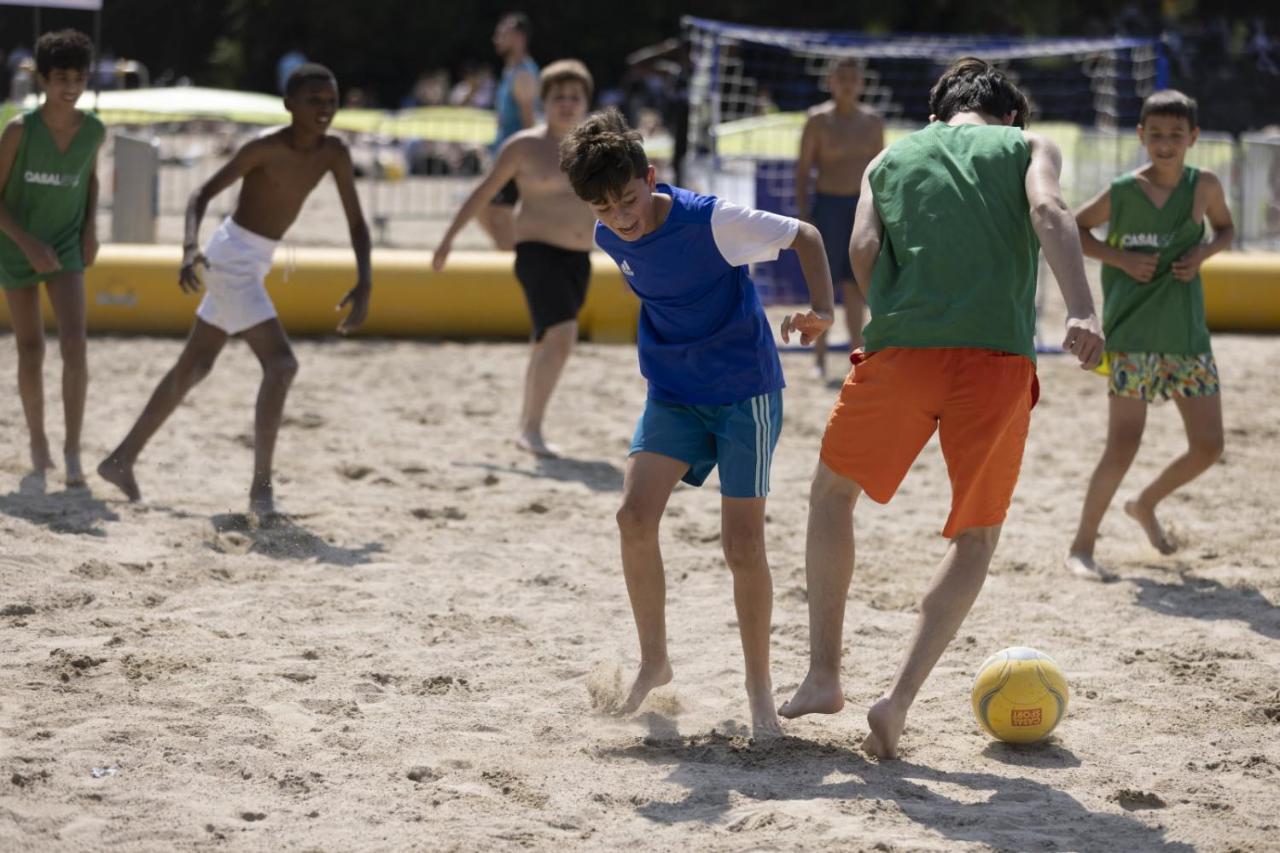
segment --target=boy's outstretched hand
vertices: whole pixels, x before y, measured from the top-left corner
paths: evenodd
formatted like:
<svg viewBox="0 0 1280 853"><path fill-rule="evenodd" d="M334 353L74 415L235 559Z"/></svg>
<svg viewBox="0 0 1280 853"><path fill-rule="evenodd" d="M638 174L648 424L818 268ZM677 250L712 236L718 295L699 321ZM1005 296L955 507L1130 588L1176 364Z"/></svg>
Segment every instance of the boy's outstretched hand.
<svg viewBox="0 0 1280 853"><path fill-rule="evenodd" d="M781 337L784 343L790 343L790 334L797 331L800 335L800 344L808 345L818 338L825 331L833 325L833 317L811 310L803 313L788 314L784 317L780 329Z"/></svg>
<svg viewBox="0 0 1280 853"><path fill-rule="evenodd" d="M368 314L371 289L371 283L357 283L343 298L335 308L336 312L347 306L351 305L351 311L338 325L337 330L341 335L346 335L358 329L364 322Z"/></svg>
<svg viewBox="0 0 1280 853"><path fill-rule="evenodd" d="M1067 328L1063 344L1063 350L1076 356L1082 369L1092 370L1098 366L1103 356L1105 340L1096 314L1091 314L1086 317L1069 317L1066 324Z"/></svg>

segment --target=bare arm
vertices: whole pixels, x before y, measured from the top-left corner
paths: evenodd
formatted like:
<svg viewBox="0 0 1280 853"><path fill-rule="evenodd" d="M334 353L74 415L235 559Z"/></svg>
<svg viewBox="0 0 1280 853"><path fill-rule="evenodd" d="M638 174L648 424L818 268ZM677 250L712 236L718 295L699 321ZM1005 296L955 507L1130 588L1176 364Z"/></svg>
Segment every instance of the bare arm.
<svg viewBox="0 0 1280 853"><path fill-rule="evenodd" d="M344 335L361 326L367 316L372 285L371 274L371 238L362 210L355 184L354 170L349 151L345 144L335 138L331 143L336 146L335 159L332 171L349 228L350 239L356 256L357 270L357 281L340 302L336 310L351 304L351 312L340 323L338 331Z"/></svg>
<svg viewBox="0 0 1280 853"><path fill-rule="evenodd" d="M810 296L812 310L802 313L789 314L783 319L780 332L784 343L789 343L791 331L800 332L802 345L807 345L816 339L832 325L834 317L834 299L831 275L822 238L816 227L806 222L800 222L796 234L788 248L796 251Z"/></svg>
<svg viewBox="0 0 1280 853"><path fill-rule="evenodd" d="M520 110L522 128L527 129L533 126L536 121L535 100L537 96L538 85L535 76L527 71L518 72L512 82L512 95Z"/></svg>
<svg viewBox="0 0 1280 853"><path fill-rule="evenodd" d="M434 252L432 264L434 270L439 271L444 268L454 240L457 234L497 193L505 184L516 176L523 149L522 140L518 137L513 137L502 146L490 172L471 193L456 214Z"/></svg>
<svg viewBox="0 0 1280 853"><path fill-rule="evenodd" d="M870 177L873 171L879 164L883 156L883 151L871 161L864 172L848 250L855 279L864 298L868 298L873 272L881 250L883 238L883 224L876 209Z"/></svg>
<svg viewBox="0 0 1280 853"><path fill-rule="evenodd" d="M61 265L57 256L50 247L27 232L18 222L4 204L0 202L0 231L9 237L21 250L35 271L45 273L56 271ZM9 122L0 135L0 189L7 185L20 146L23 129L23 120L19 117Z"/></svg>
<svg viewBox="0 0 1280 853"><path fill-rule="evenodd" d="M1214 237L1210 242L1194 247L1171 265L1173 274L1178 281L1190 281L1198 274L1201 264L1211 256L1230 247L1234 241L1235 231L1232 217L1226 201L1224 188L1216 175L1206 170L1202 172L1197 188L1197 194L1204 194L1206 198L1205 216L1213 229Z"/></svg>
<svg viewBox="0 0 1280 853"><path fill-rule="evenodd" d="M809 117L803 127L799 150L795 167L795 198L797 217L806 222L810 221L811 213L810 181L812 169L818 155L819 135L815 117Z"/></svg>
<svg viewBox="0 0 1280 853"><path fill-rule="evenodd" d="M1057 281L1068 310L1067 332L1063 348L1076 355L1084 368L1091 369L1099 363L1103 350L1103 339L1084 267L1079 230L1076 221L1062 196L1059 180L1062 162L1060 150L1051 140L1030 133L1026 135L1032 157L1024 180L1032 225L1041 242L1045 257Z"/></svg>
<svg viewBox="0 0 1280 853"><path fill-rule="evenodd" d="M255 139L242 147L190 197L185 216L183 258L179 276L179 283L184 292L196 292L200 287L195 268L197 264L209 265L207 261L199 251L198 235L199 227L209 203L214 197L262 163L271 142L264 139Z"/></svg>

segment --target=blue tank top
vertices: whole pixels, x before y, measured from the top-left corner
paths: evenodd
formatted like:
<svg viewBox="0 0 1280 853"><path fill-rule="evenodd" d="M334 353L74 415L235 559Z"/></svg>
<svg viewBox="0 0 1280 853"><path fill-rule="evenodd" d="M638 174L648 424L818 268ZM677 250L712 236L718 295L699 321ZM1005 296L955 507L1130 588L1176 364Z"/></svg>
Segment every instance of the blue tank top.
<svg viewBox="0 0 1280 853"><path fill-rule="evenodd" d="M746 266L733 266L722 254L713 233L712 216L718 199L659 183L657 190L672 196L672 209L659 229L634 241L625 241L599 222L595 228L596 244L618 264L626 281L642 302L638 333L638 351L641 373L649 382L649 397L658 401L694 405L725 405L782 389L785 382L771 330Z"/></svg>
<svg viewBox="0 0 1280 853"><path fill-rule="evenodd" d="M493 146L495 150L509 137L523 129L521 111L513 93L513 84L515 76L521 72L527 71L536 79L539 73L539 66L529 57L527 57L515 67L505 68L496 91L495 100L495 107L497 115L497 134Z"/></svg>

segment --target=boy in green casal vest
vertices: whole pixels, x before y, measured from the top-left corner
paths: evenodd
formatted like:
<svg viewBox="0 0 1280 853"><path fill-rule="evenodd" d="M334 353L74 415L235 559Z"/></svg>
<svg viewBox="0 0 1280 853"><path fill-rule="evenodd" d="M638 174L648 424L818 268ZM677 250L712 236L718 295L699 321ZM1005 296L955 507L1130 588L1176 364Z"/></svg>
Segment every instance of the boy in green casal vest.
<svg viewBox="0 0 1280 853"><path fill-rule="evenodd" d="M1210 256L1230 246L1235 233L1221 180L1212 172L1185 165L1185 157L1198 136L1196 101L1175 90L1154 92L1143 104L1138 132L1151 162L1118 178L1076 214L1084 253L1103 262L1104 320L1109 375L1109 425L1105 448L1088 486L1076 536L1066 560L1067 569L1082 577L1106 581L1111 575L1093 559L1100 521L1138 451L1150 403L1172 398L1185 425L1189 448L1123 507L1161 554L1172 554L1177 545L1158 522L1155 509L1163 499L1208 469L1221 456L1224 441L1218 375L1206 322L1199 266ZM1106 242L1096 239L1090 229L1108 224ZM1205 243L1205 219L1213 226L1214 238Z"/></svg>
<svg viewBox="0 0 1280 853"><path fill-rule="evenodd" d="M98 185L94 163L106 129L96 116L79 111L75 105L86 87L93 46L86 35L72 29L43 34L36 45L37 80L45 93L44 104L12 119L0 134L0 285L4 289L18 351L18 388L29 433L32 465L37 476L54 466L44 426L42 369L45 349L39 285L43 280L56 318L63 365L62 389L65 419L64 456L67 487L83 486L80 444L88 382L84 282L84 268L94 262L98 249L95 225Z"/></svg>

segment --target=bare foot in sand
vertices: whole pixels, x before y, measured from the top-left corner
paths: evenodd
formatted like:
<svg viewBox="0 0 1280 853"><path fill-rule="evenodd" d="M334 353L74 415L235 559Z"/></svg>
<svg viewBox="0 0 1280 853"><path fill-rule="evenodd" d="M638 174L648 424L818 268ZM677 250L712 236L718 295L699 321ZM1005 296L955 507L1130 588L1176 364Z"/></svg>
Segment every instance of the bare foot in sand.
<svg viewBox="0 0 1280 853"><path fill-rule="evenodd" d="M882 760L897 759L897 744L905 725L906 711L897 709L887 696L878 700L869 710L866 717L871 731L862 743L862 749L869 754Z"/></svg>
<svg viewBox="0 0 1280 853"><path fill-rule="evenodd" d="M1151 545L1162 555L1168 555L1174 553L1177 549L1177 545L1173 540L1163 529L1155 515L1154 510L1147 508L1137 500L1129 500L1124 506L1125 513L1138 522L1143 529Z"/></svg>
<svg viewBox="0 0 1280 853"><path fill-rule="evenodd" d="M65 483L67 488L83 488L86 484L85 478L83 472L79 450L75 451L66 451L64 455L65 465Z"/></svg>
<svg viewBox="0 0 1280 853"><path fill-rule="evenodd" d="M782 737L782 731L772 692L771 685L766 685L754 688L750 684L747 688L752 719L752 735L757 741L770 740Z"/></svg>
<svg viewBox="0 0 1280 853"><path fill-rule="evenodd" d="M844 703L843 693L838 679L832 680L821 679L810 672L792 698L779 709L780 716L790 719L813 713L826 714L833 714L842 710Z"/></svg>
<svg viewBox="0 0 1280 853"><path fill-rule="evenodd" d="M664 661L660 664L651 666L642 665L625 700L617 709L616 714L621 715L628 715L634 713L653 689L667 684L672 680L673 674L669 661Z"/></svg>
<svg viewBox="0 0 1280 853"><path fill-rule="evenodd" d="M517 447L537 457L553 459L561 457L560 449L554 445L548 444L538 432L524 432L517 436L515 443Z"/></svg>
<svg viewBox="0 0 1280 853"><path fill-rule="evenodd" d="M1107 583L1115 581L1117 576L1098 564L1094 559L1092 554L1081 552L1072 552L1064 561L1064 566L1074 575L1084 579Z"/></svg>
<svg viewBox="0 0 1280 853"><path fill-rule="evenodd" d="M120 489L130 501L138 501L141 497L140 490L133 473L133 464L118 458L113 455L106 458L98 465L97 472L100 477Z"/></svg>

